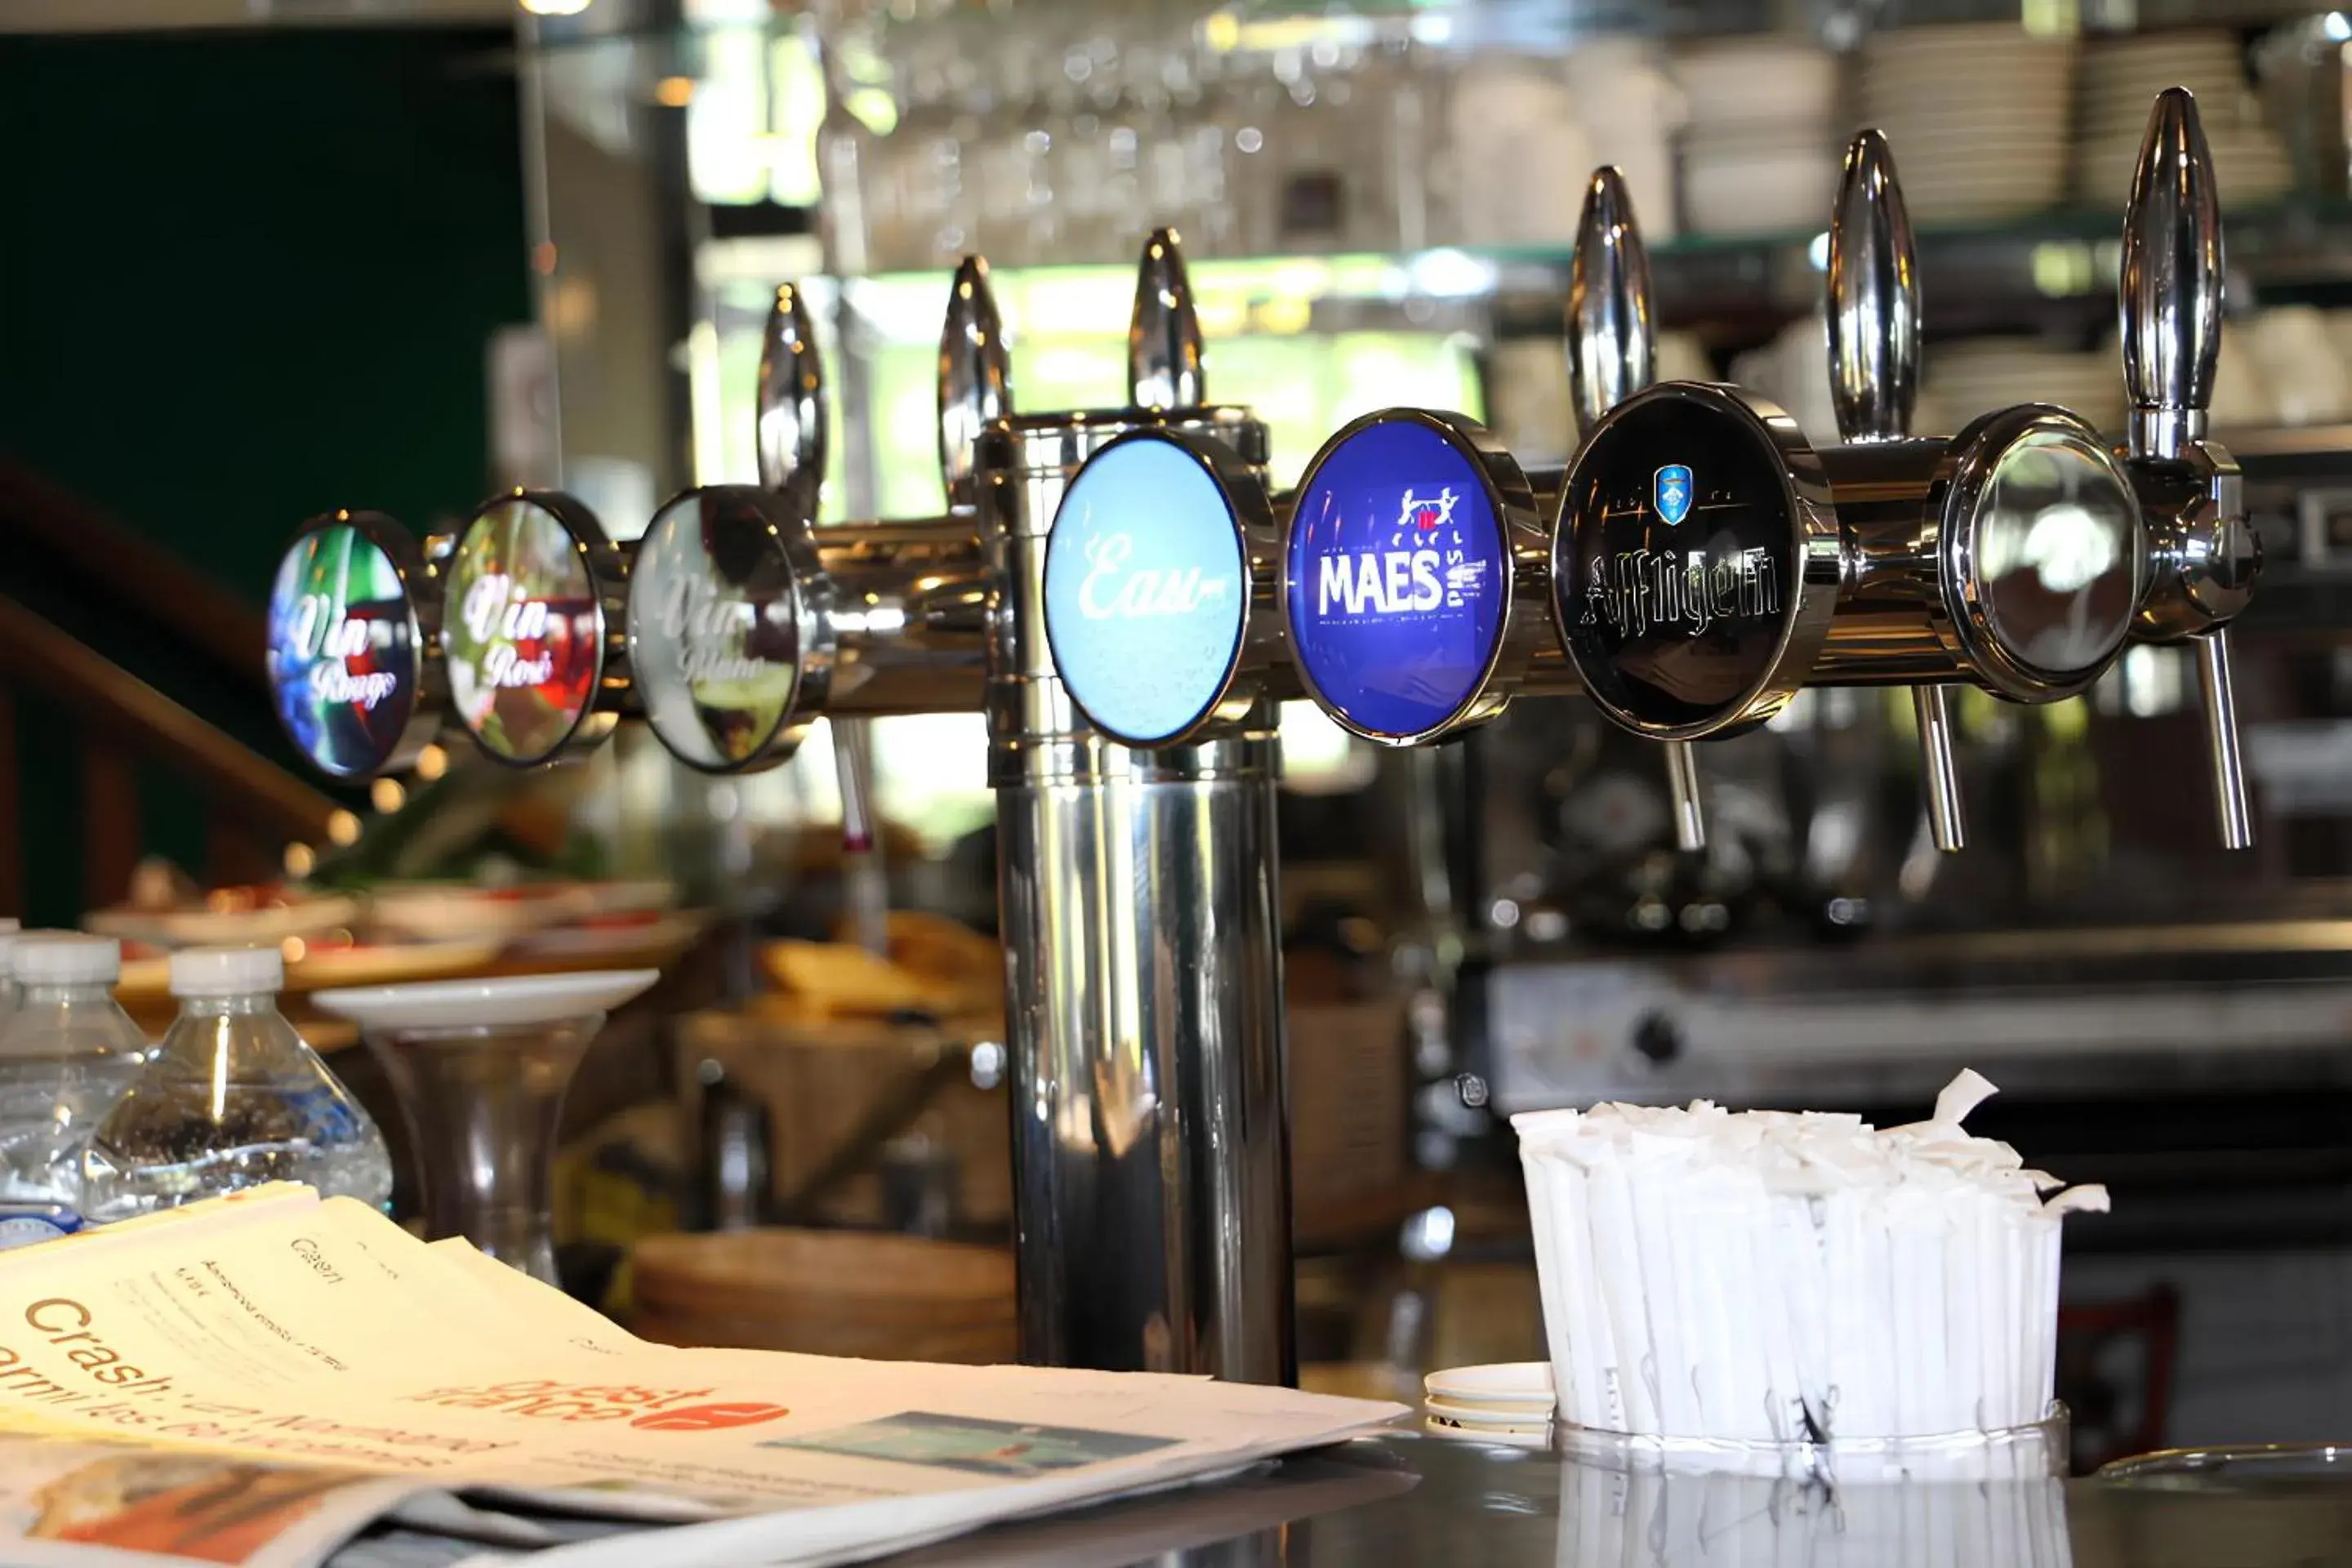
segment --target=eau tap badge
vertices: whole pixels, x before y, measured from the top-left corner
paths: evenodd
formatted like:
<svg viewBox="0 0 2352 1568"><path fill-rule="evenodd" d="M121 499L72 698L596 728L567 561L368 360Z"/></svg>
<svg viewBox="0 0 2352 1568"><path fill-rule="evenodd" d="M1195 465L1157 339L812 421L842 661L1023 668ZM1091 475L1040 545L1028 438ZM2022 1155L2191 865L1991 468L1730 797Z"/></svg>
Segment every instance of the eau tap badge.
<svg viewBox="0 0 2352 1568"><path fill-rule="evenodd" d="M396 521L378 513L339 511L306 522L280 561L269 601L267 666L276 712L288 736L313 765L332 777L355 780L404 765L429 739L438 719L426 690L434 673L419 601L427 592L426 575L414 540Z"/></svg>
<svg viewBox="0 0 2352 1568"><path fill-rule="evenodd" d="M625 620L633 676L648 721L663 743L684 762L709 771L740 771L788 758L799 731L792 722L801 681L803 646L800 583L786 542L803 537L801 521L767 492L750 486L713 486L686 492L660 510L640 542L632 573Z"/></svg>
<svg viewBox="0 0 2352 1568"><path fill-rule="evenodd" d="M516 494L493 500L476 512L459 533L447 566L441 639L450 698L458 717L489 756L521 767L550 760L575 743L600 739L612 727L613 716L597 710L606 660L606 587L596 557L610 549L600 527L579 503L553 494Z"/></svg>
<svg viewBox="0 0 2352 1568"><path fill-rule="evenodd" d="M1385 742L1432 738L1479 710L1509 630L1514 561L1503 508L1482 453L1444 416L1402 410L1369 416L1340 430L1314 459L1297 489L1286 553L1283 598L1297 664L1311 691L1343 727Z"/></svg>
<svg viewBox="0 0 2352 1568"><path fill-rule="evenodd" d="M1782 441L1756 412L1726 389L1671 384L1628 398L1599 423L1570 470L1553 541L1554 611L1566 650L1589 695L1621 725L1671 739L1722 732L1766 719L1801 683L1810 652L1790 653L1805 592L1803 543L1812 518L1791 474L1792 450L1810 458L1790 421Z"/></svg>
<svg viewBox="0 0 2352 1568"><path fill-rule="evenodd" d="M1212 443L1167 432L1141 431L1119 437L1095 454L1068 486L1050 529L1044 573L1045 625L1057 669L1073 700L1098 729L1127 745L1173 744L1210 719L1233 688L1246 635L1251 590L1245 521L1266 522L1263 489L1246 468Z"/></svg>

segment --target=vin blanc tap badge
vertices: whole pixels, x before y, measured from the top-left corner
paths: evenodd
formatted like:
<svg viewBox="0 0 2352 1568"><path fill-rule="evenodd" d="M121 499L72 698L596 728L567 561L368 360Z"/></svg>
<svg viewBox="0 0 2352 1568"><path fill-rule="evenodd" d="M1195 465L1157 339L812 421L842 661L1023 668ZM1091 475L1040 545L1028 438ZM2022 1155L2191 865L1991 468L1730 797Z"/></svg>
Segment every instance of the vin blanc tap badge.
<svg viewBox="0 0 2352 1568"><path fill-rule="evenodd" d="M602 669L604 623L600 598L578 539L556 513L530 498L518 496L494 502L476 514L460 535L447 572L442 637L451 701L460 719L491 755L520 765L545 761L564 748L593 707Z"/></svg>
<svg viewBox="0 0 2352 1568"><path fill-rule="evenodd" d="M1510 584L1508 544L1482 471L1453 437L1433 426L1397 417L1370 423L1325 448L1297 491L1286 555L1286 599L1296 658L1322 700L1344 723L1370 734L1399 737L1422 735L1454 720L1479 693L1504 637Z"/></svg>
<svg viewBox="0 0 2352 1568"><path fill-rule="evenodd" d="M1690 397L1651 395L1601 426L1572 468L1554 550L1559 625L1580 674L1596 699L1644 723L1673 727L1698 722L1743 705L1774 668L1795 599L1796 521L1785 470L1769 437L1737 412Z"/></svg>
<svg viewBox="0 0 2352 1568"><path fill-rule="evenodd" d="M714 770L740 767L763 756L787 724L798 679L799 640L793 578L767 497L751 487L721 486L687 492L661 510L642 538L632 575L625 622L634 675L649 722L667 749L693 765Z"/></svg>
<svg viewBox="0 0 2352 1568"><path fill-rule="evenodd" d="M1097 727L1121 742L1144 746L1168 743L1194 728L1229 690L1243 643L1250 591L1245 548L1233 495L1202 456L1171 437L1147 433L1115 440L1090 458L1066 489L1049 532L1045 566L1045 620L1057 668L1072 697Z"/></svg>
<svg viewBox="0 0 2352 1568"><path fill-rule="evenodd" d="M267 662L276 709L286 732L310 761L326 773L341 778L366 777L394 763L408 733L418 699L419 633L409 585L390 548L395 525L388 519L340 514L307 528L283 557L271 591Z"/></svg>

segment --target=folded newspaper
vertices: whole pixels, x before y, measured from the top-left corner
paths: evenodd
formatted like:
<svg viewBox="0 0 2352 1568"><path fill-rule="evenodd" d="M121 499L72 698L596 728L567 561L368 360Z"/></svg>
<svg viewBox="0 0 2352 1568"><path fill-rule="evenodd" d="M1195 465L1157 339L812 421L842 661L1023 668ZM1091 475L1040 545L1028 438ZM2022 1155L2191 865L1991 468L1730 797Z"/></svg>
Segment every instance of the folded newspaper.
<svg viewBox="0 0 2352 1568"><path fill-rule="evenodd" d="M458 1241L424 1244L362 1205L277 1185L0 1255L0 1563L133 1568L187 1563L351 1568L521 1561L554 1565L824 1564L867 1559L1012 1519L1227 1475L1267 1458L1339 1441L1405 1414L1401 1406L1172 1375L893 1363L651 1344Z"/></svg>

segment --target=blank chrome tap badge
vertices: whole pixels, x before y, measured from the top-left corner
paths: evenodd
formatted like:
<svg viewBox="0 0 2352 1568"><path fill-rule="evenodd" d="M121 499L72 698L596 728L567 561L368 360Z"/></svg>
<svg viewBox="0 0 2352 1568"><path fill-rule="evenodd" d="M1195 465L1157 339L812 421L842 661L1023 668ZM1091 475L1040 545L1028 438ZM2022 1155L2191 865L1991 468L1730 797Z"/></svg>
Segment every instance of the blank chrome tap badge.
<svg viewBox="0 0 2352 1568"><path fill-rule="evenodd" d="M1678 526L1688 516L1693 501L1693 475L1690 468L1681 464L1670 464L1658 468L1654 478L1654 507L1659 518L1669 527Z"/></svg>

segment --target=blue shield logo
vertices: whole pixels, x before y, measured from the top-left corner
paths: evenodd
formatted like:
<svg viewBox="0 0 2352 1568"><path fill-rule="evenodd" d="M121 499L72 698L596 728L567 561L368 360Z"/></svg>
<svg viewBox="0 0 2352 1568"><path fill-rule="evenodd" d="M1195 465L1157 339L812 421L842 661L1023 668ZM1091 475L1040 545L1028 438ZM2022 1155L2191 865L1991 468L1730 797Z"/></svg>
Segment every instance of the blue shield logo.
<svg viewBox="0 0 2352 1568"><path fill-rule="evenodd" d="M1655 474L1654 483L1654 505L1658 516L1669 527L1678 526L1687 516L1693 504L1693 476L1690 468L1677 463L1660 467Z"/></svg>

